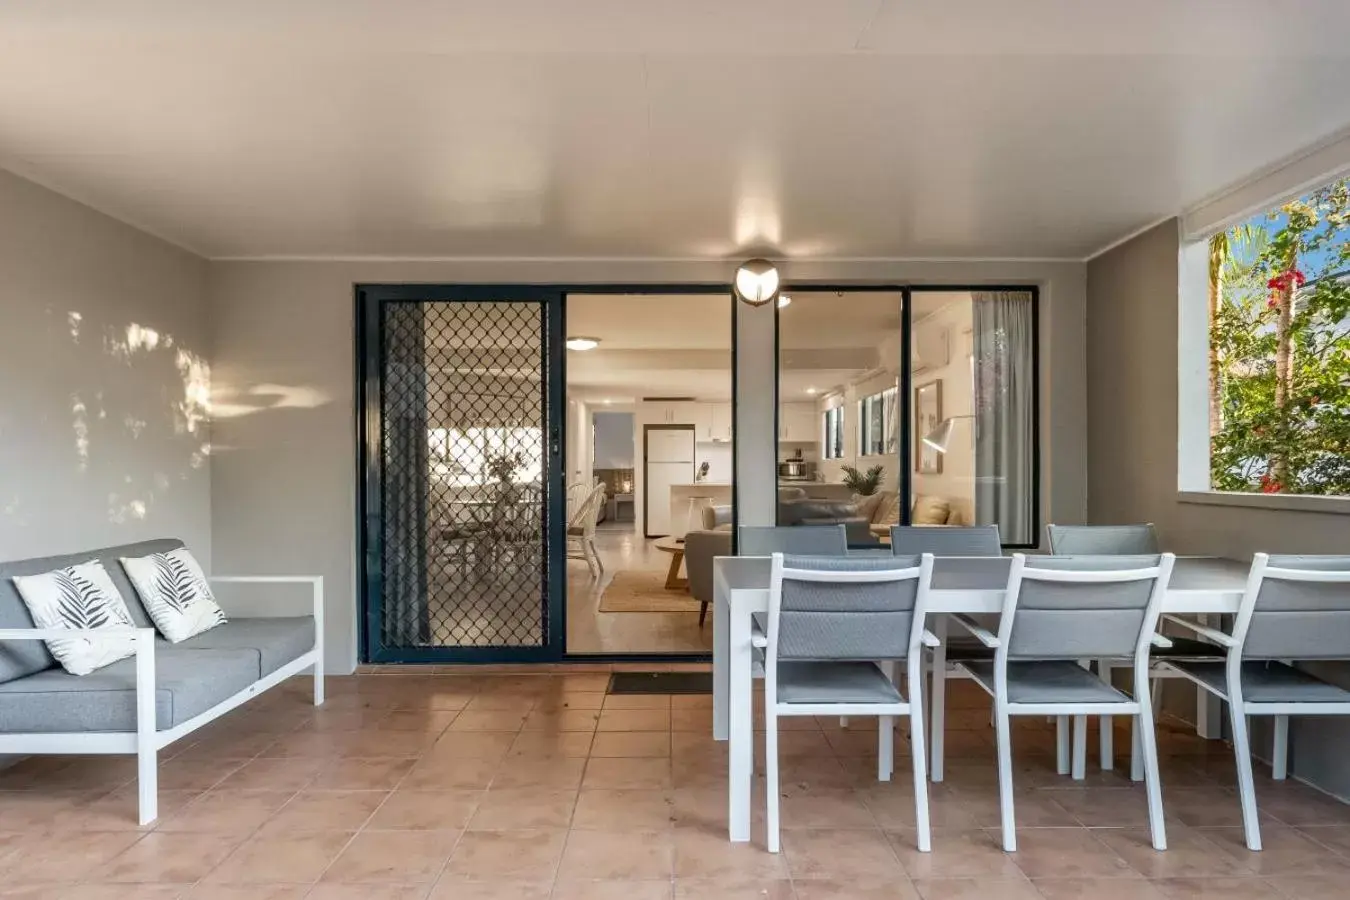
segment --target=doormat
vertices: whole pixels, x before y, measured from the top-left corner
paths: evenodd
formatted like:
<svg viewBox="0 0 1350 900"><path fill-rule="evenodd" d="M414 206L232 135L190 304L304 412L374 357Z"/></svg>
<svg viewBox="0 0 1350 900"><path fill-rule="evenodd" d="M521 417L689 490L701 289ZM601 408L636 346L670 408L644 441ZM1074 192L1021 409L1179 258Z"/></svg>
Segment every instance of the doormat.
<svg viewBox="0 0 1350 900"><path fill-rule="evenodd" d="M612 674L608 690L608 694L712 694L713 677L711 672L620 672Z"/></svg>

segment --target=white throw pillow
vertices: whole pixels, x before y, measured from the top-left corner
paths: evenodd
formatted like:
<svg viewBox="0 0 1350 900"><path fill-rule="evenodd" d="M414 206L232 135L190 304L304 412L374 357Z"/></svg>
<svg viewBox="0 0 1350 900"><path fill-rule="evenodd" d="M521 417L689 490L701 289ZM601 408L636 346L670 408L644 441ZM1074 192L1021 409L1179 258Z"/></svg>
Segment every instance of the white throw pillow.
<svg viewBox="0 0 1350 900"><path fill-rule="evenodd" d="M38 628L74 630L135 626L126 604L100 562L93 561L38 575L13 577L14 583ZM53 657L72 675L85 675L135 653L135 638L129 635L91 638L83 637L49 640L45 642Z"/></svg>
<svg viewBox="0 0 1350 900"><path fill-rule="evenodd" d="M123 558L121 562L149 615L162 635L171 643L177 643L226 622L226 618L216 602L201 568L187 548L137 558Z"/></svg>

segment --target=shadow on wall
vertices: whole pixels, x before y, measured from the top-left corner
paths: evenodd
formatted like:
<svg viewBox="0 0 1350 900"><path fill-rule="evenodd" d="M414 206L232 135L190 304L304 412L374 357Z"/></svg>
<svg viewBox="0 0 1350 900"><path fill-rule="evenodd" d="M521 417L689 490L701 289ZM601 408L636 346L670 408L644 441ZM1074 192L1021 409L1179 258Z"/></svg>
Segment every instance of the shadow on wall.
<svg viewBox="0 0 1350 900"><path fill-rule="evenodd" d="M0 395L0 533L39 535L30 539L69 545L83 532L99 533L95 520L119 526L151 518L157 503L165 502L181 483L204 477L211 449L209 438L210 370L200 354L171 335L142 322L104 320L81 311L47 308L40 322L3 342L8 374ZM0 547L0 558L9 556L11 547Z"/></svg>

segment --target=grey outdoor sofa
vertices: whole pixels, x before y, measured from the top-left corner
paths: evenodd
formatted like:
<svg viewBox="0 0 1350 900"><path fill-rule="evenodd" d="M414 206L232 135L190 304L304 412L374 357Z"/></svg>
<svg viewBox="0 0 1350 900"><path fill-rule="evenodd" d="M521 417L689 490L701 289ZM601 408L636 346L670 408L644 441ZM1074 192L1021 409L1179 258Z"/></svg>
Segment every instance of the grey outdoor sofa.
<svg viewBox="0 0 1350 900"><path fill-rule="evenodd" d="M0 563L0 754L135 754L138 758L139 816L141 825L157 819L157 754L161 749L293 675L313 668L315 706L323 703L322 577L316 576L261 576L217 577L209 580L257 585L304 584L311 588L312 607L299 616L270 616L246 618L230 617L229 622L173 645L158 636L119 560L182 548L179 540L161 539L60 556ZM72 636L70 631L37 630L13 582L15 576L38 574L96 559L100 560L127 605L135 624L135 655L80 677L69 674L48 653L43 638Z"/></svg>

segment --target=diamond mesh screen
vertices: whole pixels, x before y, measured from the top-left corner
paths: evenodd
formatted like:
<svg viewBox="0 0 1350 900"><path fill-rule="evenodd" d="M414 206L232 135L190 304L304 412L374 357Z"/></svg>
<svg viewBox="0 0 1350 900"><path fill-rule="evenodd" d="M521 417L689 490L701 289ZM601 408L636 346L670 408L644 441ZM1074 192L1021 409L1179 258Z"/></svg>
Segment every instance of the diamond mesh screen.
<svg viewBox="0 0 1350 900"><path fill-rule="evenodd" d="M381 428L383 612L380 638L385 648L537 648L547 645L547 518L545 433L548 426L545 309L537 302L424 302L385 302L381 316L383 382Z"/></svg>

